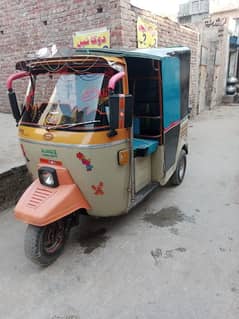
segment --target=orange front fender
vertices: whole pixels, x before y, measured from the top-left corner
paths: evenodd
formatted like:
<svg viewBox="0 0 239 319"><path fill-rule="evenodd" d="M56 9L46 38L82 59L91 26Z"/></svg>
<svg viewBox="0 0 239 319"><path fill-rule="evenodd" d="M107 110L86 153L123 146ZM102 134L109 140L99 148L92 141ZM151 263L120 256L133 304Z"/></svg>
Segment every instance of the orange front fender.
<svg viewBox="0 0 239 319"><path fill-rule="evenodd" d="M42 185L38 179L32 183L21 197L14 210L16 218L30 224L38 226L44 226L62 218L81 208L90 209L90 205L84 197L80 190L75 184L70 176L67 176L67 182L62 185L61 182L58 187L52 188ZM69 174L65 168L61 167L56 170L61 170L60 175Z"/></svg>

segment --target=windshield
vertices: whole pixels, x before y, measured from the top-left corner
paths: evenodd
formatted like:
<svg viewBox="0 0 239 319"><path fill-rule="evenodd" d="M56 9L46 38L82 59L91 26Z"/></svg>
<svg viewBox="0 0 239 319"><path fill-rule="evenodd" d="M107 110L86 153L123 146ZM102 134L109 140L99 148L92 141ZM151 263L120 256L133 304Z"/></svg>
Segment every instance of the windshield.
<svg viewBox="0 0 239 319"><path fill-rule="evenodd" d="M108 126L108 111L109 113L108 99L109 95L108 90L108 81L113 74L96 73L82 74L74 74L66 73L62 74L38 75L35 81L31 81L27 92L27 96L25 100L25 111L22 119L22 123L32 124L47 127L56 127L63 125L69 124L86 123L87 127Z"/></svg>

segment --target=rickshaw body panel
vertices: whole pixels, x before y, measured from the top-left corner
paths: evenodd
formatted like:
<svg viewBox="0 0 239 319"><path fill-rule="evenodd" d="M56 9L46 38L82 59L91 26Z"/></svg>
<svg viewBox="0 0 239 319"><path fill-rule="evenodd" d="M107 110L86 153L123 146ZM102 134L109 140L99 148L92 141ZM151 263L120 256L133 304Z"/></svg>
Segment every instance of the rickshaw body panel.
<svg viewBox="0 0 239 319"><path fill-rule="evenodd" d="M129 149L128 132L127 130L122 131L114 138L108 141L105 132L94 132L76 133L66 132L67 139L62 132L53 132L54 137L51 142L45 141L44 138L45 130L35 129L21 126L21 132L20 141L24 148L25 154L28 159L27 165L34 178L37 179L37 167L41 160L45 163L41 166L46 166L46 160L51 167L51 163L58 162L67 169L74 182L80 189L90 207L87 211L89 215L98 216L112 216L121 214L127 211L129 196L128 188L129 186L129 163L122 165L118 165L118 151ZM30 130L37 132L32 132L31 136L35 134L34 139L26 138ZM99 145L94 143L102 141ZM68 137L72 134L72 139Z"/></svg>
<svg viewBox="0 0 239 319"><path fill-rule="evenodd" d="M172 166L166 171L165 170L165 145L160 145L157 150L158 151L153 154L152 155L152 181L154 181L159 182L161 186L163 186L168 183L168 182L175 171L177 164L178 159L180 155L181 150L184 149L187 154L188 152L188 139L187 135L188 127L188 118L184 118L180 123L178 141L175 156L175 160Z"/></svg>

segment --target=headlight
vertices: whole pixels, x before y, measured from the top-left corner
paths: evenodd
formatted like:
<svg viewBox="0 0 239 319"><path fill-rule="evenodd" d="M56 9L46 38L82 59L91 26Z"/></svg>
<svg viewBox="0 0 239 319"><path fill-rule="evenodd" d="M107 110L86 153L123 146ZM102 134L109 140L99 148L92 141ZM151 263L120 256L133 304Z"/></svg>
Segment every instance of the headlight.
<svg viewBox="0 0 239 319"><path fill-rule="evenodd" d="M56 171L55 169L48 167L42 167L38 170L38 174L41 185L42 184L49 187L57 187L59 184Z"/></svg>

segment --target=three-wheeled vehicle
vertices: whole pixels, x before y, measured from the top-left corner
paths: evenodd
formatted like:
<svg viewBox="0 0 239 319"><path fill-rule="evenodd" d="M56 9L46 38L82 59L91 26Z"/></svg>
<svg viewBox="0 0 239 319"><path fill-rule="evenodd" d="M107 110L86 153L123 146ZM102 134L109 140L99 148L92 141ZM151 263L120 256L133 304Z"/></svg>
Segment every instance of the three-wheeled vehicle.
<svg viewBox="0 0 239 319"><path fill-rule="evenodd" d="M28 224L25 236L25 254L34 262L44 266L48 265L54 261L62 251L70 228L78 223L79 215L83 213L99 217L115 216L126 213L145 198L155 187L171 182L176 185L182 182L186 168L187 140L190 51L185 47L126 50L100 49L75 49L63 54L59 51L54 54L30 59L16 63L17 72L8 78L7 86L11 108L19 128L19 136L22 150L29 170L33 177L34 181L21 197L15 208L15 217ZM13 82L18 79L22 79L21 88L27 79L28 85L24 102L19 106L13 87Z"/></svg>

